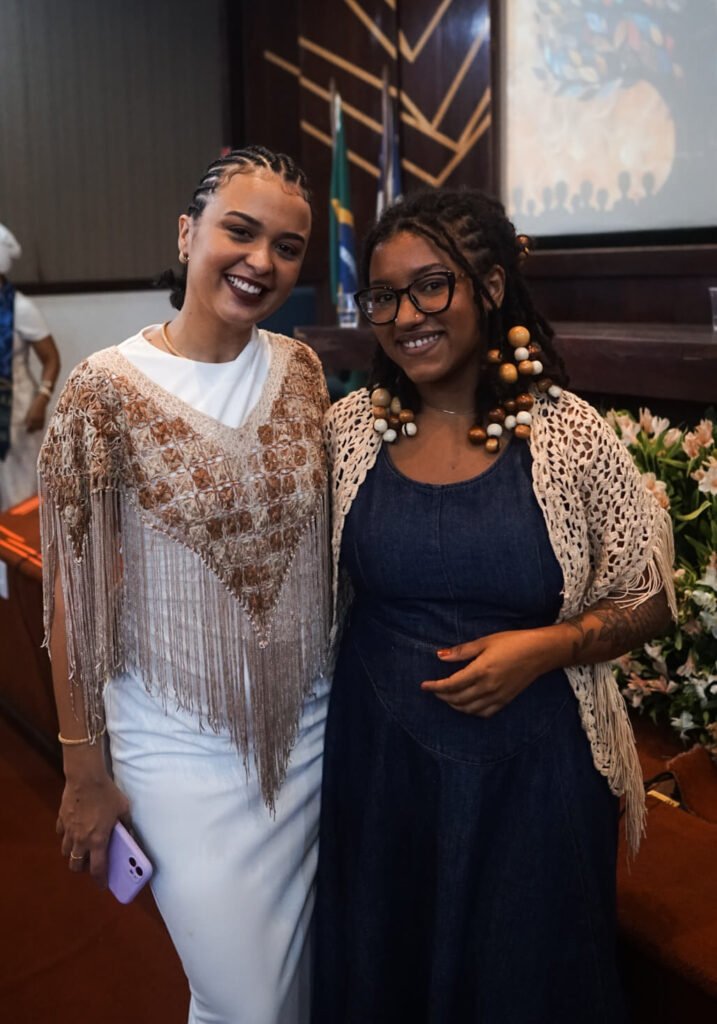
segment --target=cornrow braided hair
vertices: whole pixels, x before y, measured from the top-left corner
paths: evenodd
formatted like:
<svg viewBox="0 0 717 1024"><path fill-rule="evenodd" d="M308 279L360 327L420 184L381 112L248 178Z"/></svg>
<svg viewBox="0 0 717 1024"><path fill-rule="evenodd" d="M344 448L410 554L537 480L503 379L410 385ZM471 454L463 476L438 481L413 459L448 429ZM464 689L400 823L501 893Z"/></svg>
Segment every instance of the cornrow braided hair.
<svg viewBox="0 0 717 1024"><path fill-rule="evenodd" d="M236 173L250 174L258 170L267 170L273 172L289 185L294 186L310 206L312 197L305 173L288 154L274 152L262 145L252 145L239 149L235 149L210 163L193 194L186 212L195 220L200 218L211 196ZM155 282L157 286L171 288L170 301L174 308L182 309L186 290L187 270L185 266L178 276L173 270L165 271Z"/></svg>
<svg viewBox="0 0 717 1024"><path fill-rule="evenodd" d="M474 299L479 315L483 356L490 349L506 350L506 333L512 326L523 325L529 330L532 341L542 348L541 358L546 374L556 383L564 387L567 380L563 361L554 348L552 327L534 307L520 268L529 250L530 240L516 232L501 202L475 188L419 190L388 208L366 236L362 256L363 281L369 282L371 257L376 247L401 232L421 235L449 256L466 274L472 283ZM371 371L372 386L381 386L398 396L402 405L420 411L420 398L415 387L405 374L378 346ZM515 386L503 384L494 374L481 373L476 396L476 413L480 415L497 402L512 395ZM496 264L505 270L505 287L502 305L497 307L483 283L483 276Z"/></svg>

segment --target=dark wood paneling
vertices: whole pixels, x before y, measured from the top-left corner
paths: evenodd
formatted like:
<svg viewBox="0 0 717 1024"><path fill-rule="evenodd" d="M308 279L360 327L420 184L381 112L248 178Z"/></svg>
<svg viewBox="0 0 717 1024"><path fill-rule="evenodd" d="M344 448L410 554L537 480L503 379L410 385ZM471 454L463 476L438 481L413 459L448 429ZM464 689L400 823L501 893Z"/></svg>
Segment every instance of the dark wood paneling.
<svg viewBox="0 0 717 1024"><path fill-rule="evenodd" d="M491 25L488 0L453 0L421 46L422 40L442 6L436 0L398 3L401 50L398 66L400 85L405 97L403 107L407 116L414 106L420 114L401 124L402 154L407 163L420 169L423 174L404 170L404 183L409 188L424 185L476 185L490 190L494 187L491 121Z"/></svg>
<svg viewBox="0 0 717 1024"><path fill-rule="evenodd" d="M242 107L243 137L232 141L232 145L263 144L277 151L287 152L300 163L302 155L300 123L299 83L297 76L267 59L267 54L272 54L292 67L298 67L298 0L262 0L261 3L242 3L241 44L242 75L240 82L234 79L233 104Z"/></svg>
<svg viewBox="0 0 717 1024"><path fill-rule="evenodd" d="M328 210L331 167L331 148L311 131L320 132L327 140L331 133L328 95L333 81L345 104L343 118L347 147L364 166L350 160L349 170L357 249L375 215L378 158L381 136L375 129L381 122L381 90L379 86L383 68L387 67L390 82L396 83L395 62L384 46L396 46L396 13L382 0L362 0L359 6L375 27L373 33L349 6L329 0L299 0L299 59L303 83L300 92L300 115L302 126L302 159L316 191L315 223L311 248L307 262L307 273L314 281L327 278L328 252ZM369 121L362 120L355 111Z"/></svg>
<svg viewBox="0 0 717 1024"><path fill-rule="evenodd" d="M536 305L549 319L585 321L613 321L708 325L712 322L708 287L717 285L717 245L535 252L526 263L526 273Z"/></svg>
<svg viewBox="0 0 717 1024"><path fill-rule="evenodd" d="M323 321L330 322L334 315L328 300L328 210L331 158L328 96L332 79L344 102L344 126L351 155L350 175L357 248L374 218L381 133L381 83L384 67L397 96L404 190L427 184L492 184L489 0L410 0L395 0L353 0L341 4L333 0L270 0L262 5L243 4L244 104L245 138L292 152L307 172L315 195L314 231L302 278L320 286L319 303Z"/></svg>

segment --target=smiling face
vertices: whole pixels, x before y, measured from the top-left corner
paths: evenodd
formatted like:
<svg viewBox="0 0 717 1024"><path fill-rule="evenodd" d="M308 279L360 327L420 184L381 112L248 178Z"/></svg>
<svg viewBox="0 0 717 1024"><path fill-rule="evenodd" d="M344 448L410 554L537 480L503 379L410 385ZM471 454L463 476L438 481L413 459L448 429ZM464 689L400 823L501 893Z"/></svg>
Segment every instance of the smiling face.
<svg viewBox="0 0 717 1024"><path fill-rule="evenodd" d="M188 257L186 296L183 311L209 328L250 332L254 324L266 318L286 300L297 281L311 230L311 210L299 190L271 171L257 170L250 173L234 173L212 194L198 219L183 214L179 222L179 251Z"/></svg>
<svg viewBox="0 0 717 1024"><path fill-rule="evenodd" d="M423 313L416 309L406 294L402 297L396 320L391 324L373 327L379 343L388 357L401 368L418 389L441 387L472 395L477 384L482 354L479 314L473 298L472 283L461 268L443 251L422 236L401 231L375 247L370 260L370 284L402 289L429 272L450 269L457 277L451 305L441 313ZM502 300L504 275L501 267L493 267L482 279L497 306Z"/></svg>

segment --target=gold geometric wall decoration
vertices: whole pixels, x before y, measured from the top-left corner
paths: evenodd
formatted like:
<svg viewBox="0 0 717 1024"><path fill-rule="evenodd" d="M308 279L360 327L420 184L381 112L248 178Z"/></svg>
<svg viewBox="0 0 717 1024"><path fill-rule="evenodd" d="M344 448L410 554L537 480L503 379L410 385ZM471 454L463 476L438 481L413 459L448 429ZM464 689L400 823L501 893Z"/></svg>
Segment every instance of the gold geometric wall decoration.
<svg viewBox="0 0 717 1024"><path fill-rule="evenodd" d="M401 123L448 150L446 161L437 175L405 158L401 162L403 169L428 185L439 186L444 183L491 125L491 90L486 88L468 116L458 136L454 137L439 129L454 98L480 51L489 38L490 25L487 15L471 40L461 64L432 115L422 110L405 89L390 88L391 94L399 99ZM398 47L379 29L359 0L343 0L360 24L379 44L390 59L396 62L399 56L413 64L417 61L454 0L441 0L434 9L415 44L410 44L403 33L399 30ZM330 66L350 75L380 91L383 87L382 78L300 34L297 41L299 48L313 54ZM270 50L264 50L264 59L297 78L301 87L329 101L330 92L326 87L302 74L301 69ZM378 135L382 135L382 126L374 117L344 101L343 110L346 117L356 120ZM379 177L379 167L361 154L349 149L348 157L353 164L375 178ZM331 148L331 138L324 130L306 120L301 120L301 130ZM387 6L395 10L395 0L385 0Z"/></svg>

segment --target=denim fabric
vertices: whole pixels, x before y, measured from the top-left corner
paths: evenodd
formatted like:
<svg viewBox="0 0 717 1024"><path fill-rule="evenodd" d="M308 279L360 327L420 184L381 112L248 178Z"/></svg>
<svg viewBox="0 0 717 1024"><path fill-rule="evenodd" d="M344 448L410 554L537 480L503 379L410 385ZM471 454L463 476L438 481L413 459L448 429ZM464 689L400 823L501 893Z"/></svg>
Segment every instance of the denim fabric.
<svg viewBox="0 0 717 1024"><path fill-rule="evenodd" d="M458 667L439 662L435 649L502 630L553 623L560 607L562 579L532 487L529 448L515 443L479 478L450 486L421 485L399 474L384 449L360 491L346 523L341 557L357 591L335 675L327 726L318 885L314 1024L478 1024L617 1024L624 1019L614 960L614 890L617 807L604 779L595 771L574 695L562 670L541 676L499 713L488 720L459 713L420 688L421 680L448 675Z"/></svg>

